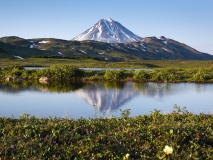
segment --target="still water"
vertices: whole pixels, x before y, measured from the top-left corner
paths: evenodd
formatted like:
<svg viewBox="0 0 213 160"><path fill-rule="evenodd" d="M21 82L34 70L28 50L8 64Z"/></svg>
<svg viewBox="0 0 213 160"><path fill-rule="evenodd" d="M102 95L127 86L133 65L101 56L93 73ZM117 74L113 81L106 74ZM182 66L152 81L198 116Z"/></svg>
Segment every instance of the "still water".
<svg viewBox="0 0 213 160"><path fill-rule="evenodd" d="M109 70L121 70L121 68L80 68L78 69L87 70L94 71ZM143 70L150 71L153 69L147 68L122 68L125 70ZM24 69L29 70L43 69L47 69L49 67L24 67Z"/></svg>
<svg viewBox="0 0 213 160"><path fill-rule="evenodd" d="M9 82L0 82L0 116L10 117L14 115L15 119L24 113L39 117L67 117L76 119L81 117L84 118L91 118L108 117L112 116L119 117L121 116L121 110L130 109L131 117L145 114L149 114L156 109L161 111L161 113L168 113L174 110L173 106L176 104L181 107L186 107L191 112L196 114L203 113L213 113L213 84L178 83L141 83L125 82L127 83L119 82L102 82L94 83L96 82L84 83L57 83L41 84L38 82L24 82L20 84Z"/></svg>

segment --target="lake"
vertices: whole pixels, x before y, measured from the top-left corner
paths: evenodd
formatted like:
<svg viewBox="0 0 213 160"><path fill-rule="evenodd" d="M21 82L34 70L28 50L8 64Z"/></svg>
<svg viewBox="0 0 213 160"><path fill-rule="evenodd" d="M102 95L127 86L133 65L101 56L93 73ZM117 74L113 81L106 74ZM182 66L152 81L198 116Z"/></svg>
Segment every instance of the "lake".
<svg viewBox="0 0 213 160"><path fill-rule="evenodd" d="M87 118L112 117L110 116L120 117L121 113L120 109L124 110L126 109L130 109L131 117L145 114L149 114L156 109L161 111L161 113L168 113L174 110L173 106L177 103L181 108L185 106L190 112L197 114L201 113L212 114L213 112L213 84L178 83L154 83L114 82L101 82L79 83L50 83L45 85L38 82L29 82L25 81L21 84L10 82L0 82L0 116L10 117L14 115L15 119L24 113L39 117L67 117L76 119L81 118Z"/></svg>
<svg viewBox="0 0 213 160"><path fill-rule="evenodd" d="M121 70L121 68L80 68L78 69L87 70L95 71L108 70ZM143 70L150 71L153 69L147 68L124 68L124 70ZM24 67L24 69L29 70L42 69L46 69L49 67Z"/></svg>

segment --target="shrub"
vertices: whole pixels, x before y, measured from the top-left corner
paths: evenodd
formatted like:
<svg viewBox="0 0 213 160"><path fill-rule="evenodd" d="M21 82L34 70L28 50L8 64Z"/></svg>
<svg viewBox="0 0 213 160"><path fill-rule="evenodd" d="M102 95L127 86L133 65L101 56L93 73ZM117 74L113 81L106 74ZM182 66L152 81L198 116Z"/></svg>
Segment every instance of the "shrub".
<svg viewBox="0 0 213 160"><path fill-rule="evenodd" d="M146 81L150 79L150 75L148 71L141 70L139 71L135 71L134 76L133 75L134 80L142 81Z"/></svg>
<svg viewBox="0 0 213 160"><path fill-rule="evenodd" d="M133 75L131 73L133 72L125 70L121 69L122 70L106 70L105 74L104 75L104 79L109 80L123 80Z"/></svg>
<svg viewBox="0 0 213 160"><path fill-rule="evenodd" d="M171 68L166 68L164 69L154 69L151 75L151 79L155 81L177 81L182 80L181 73L180 74L179 70Z"/></svg>
<svg viewBox="0 0 213 160"><path fill-rule="evenodd" d="M136 117L129 118L130 110L121 111L123 118L110 118L106 119L102 118L96 119L82 119L75 120L67 118L55 118L57 117L43 118L39 119L26 114L21 115L19 119L0 117L0 156L2 160L7 159L98 159L122 159L126 158L133 159L213 159L213 129L212 125L213 121L213 116L209 114L194 115L184 109L183 110L176 106L176 110L168 114L162 114L157 110L153 111L150 115L143 115Z"/></svg>
<svg viewBox="0 0 213 160"><path fill-rule="evenodd" d="M204 82L209 80L212 79L213 76L211 75L213 75L210 69L205 69L199 68L201 69L197 69L197 70L194 75L193 74L192 80L197 81Z"/></svg>
<svg viewBox="0 0 213 160"><path fill-rule="evenodd" d="M26 70L21 67L6 67L0 70L0 78L4 78L7 76L11 76L29 78L33 78L37 79L43 76L59 80L81 79L82 80L113 80L117 81L126 80L131 80L133 79L139 81L147 81L170 82L179 82L183 81L194 82L213 82L213 69L180 69L172 68L154 69L151 71L143 71L145 70L136 71L130 70L132 71L122 69L120 70L95 71L87 71L76 68L70 65L55 65L45 69L35 70Z"/></svg>
<svg viewBox="0 0 213 160"><path fill-rule="evenodd" d="M47 69L37 70L37 72L36 73L38 77L45 76L51 78L63 80L67 79L76 78L80 78L84 75L84 71L77 68L75 68L69 65L54 65L56 66L51 66L51 67Z"/></svg>

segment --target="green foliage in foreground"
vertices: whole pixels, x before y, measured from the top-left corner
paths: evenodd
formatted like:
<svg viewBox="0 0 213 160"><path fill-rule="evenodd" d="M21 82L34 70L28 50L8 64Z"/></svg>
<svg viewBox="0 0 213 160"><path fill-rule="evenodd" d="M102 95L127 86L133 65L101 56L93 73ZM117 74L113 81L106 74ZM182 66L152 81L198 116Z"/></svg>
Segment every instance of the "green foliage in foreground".
<svg viewBox="0 0 213 160"><path fill-rule="evenodd" d="M45 118L39 119L25 114L19 117L19 119L0 117L0 158L2 159L97 159L127 159L175 159L213 159L213 116L209 114L194 115L185 110L180 111L180 108L176 107L177 110L165 115L156 110L149 115L143 115L136 117L128 118L130 111L122 111L122 118L117 118L81 119L76 120L65 118Z"/></svg>
<svg viewBox="0 0 213 160"><path fill-rule="evenodd" d="M90 71L82 70L74 67L71 65L53 65L48 68L44 69L32 70L27 70L22 67L13 67L7 66L9 67L0 68L0 78L4 79L9 76L12 76L16 78L33 79L38 79L41 77L47 77L51 78L55 80L71 80L75 79L82 80L116 80L114 81L132 80L145 82L149 81L158 82L203 82L207 83L209 82L213 83L213 68L202 68L190 69L170 68L166 68L147 70L137 70L139 71L132 70L128 70L120 69L122 70Z"/></svg>

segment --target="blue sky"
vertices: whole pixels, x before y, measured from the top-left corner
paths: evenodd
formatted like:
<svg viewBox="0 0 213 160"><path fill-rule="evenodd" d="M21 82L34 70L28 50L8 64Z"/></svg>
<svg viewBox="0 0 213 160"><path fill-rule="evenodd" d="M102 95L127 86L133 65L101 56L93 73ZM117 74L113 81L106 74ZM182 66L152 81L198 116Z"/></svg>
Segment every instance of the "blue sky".
<svg viewBox="0 0 213 160"><path fill-rule="evenodd" d="M35 0L0 0L0 37L7 36L18 36L24 38L57 38L69 40L81 33L92 26L101 19L110 17L117 21L136 34L142 37L154 36L158 37L162 35L186 44L193 47L197 50L213 54L213 0L107 0L103 1L99 0Z"/></svg>

